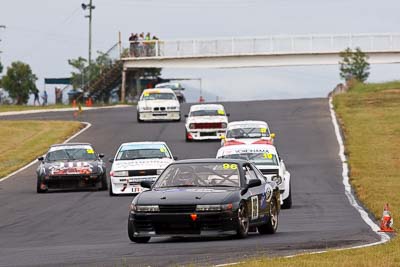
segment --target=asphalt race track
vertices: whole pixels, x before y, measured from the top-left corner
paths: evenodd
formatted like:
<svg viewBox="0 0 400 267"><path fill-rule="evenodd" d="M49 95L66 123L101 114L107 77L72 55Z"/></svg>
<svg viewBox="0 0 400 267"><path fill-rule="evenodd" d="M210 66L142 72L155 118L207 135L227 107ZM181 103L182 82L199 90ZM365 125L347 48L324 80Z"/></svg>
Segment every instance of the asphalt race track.
<svg viewBox="0 0 400 267"><path fill-rule="evenodd" d="M285 255L334 247L343 247L378 241L377 237L363 221L358 213L349 203L344 193L341 174L341 166L338 156L338 147L330 116L327 99L305 99L301 100L287 100L225 103L225 108L231 115L230 120L256 119L268 121L273 132L277 134L276 142L279 152L285 160L288 170L292 173L293 209L281 211L278 231L275 235L263 236L252 234L246 239L240 240L230 238L216 239L178 239L154 238L147 244L136 244L129 241L127 234L128 207L133 197L109 197L108 191L83 191L36 194L35 165L0 183L0 266L65 265L114 265L157 266L191 264L207 265L239 261L248 256L270 255ZM186 143L184 139L184 123L137 123L135 107L121 108L84 111L79 120L91 122L92 127L72 141L91 142L99 152L105 153L107 159L112 157L121 142L161 140L166 141L174 154L181 159L188 158L215 157L220 142ZM1 119L40 119L73 120L72 112L55 112L18 116L9 116ZM185 105L183 110L187 112L190 105Z"/></svg>

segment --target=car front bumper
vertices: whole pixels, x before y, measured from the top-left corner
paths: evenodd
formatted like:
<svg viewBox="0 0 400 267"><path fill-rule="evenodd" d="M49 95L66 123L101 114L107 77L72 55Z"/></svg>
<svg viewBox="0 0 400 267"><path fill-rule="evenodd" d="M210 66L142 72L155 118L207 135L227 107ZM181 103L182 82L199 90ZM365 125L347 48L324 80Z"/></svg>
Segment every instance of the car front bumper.
<svg viewBox="0 0 400 267"><path fill-rule="evenodd" d="M159 177L157 176L145 176L123 177L115 177L111 176L110 180L111 182L111 186L113 194L137 194L147 189L144 188L140 186L140 182L143 181L154 181Z"/></svg>
<svg viewBox="0 0 400 267"><path fill-rule="evenodd" d="M187 237L194 236L211 236L232 235L236 234L238 221L237 216L237 212L227 211L223 212L204 212L182 213L138 213L130 214L128 222L133 224L134 234L135 237L174 236L183 236ZM195 213L196 219L191 218Z"/></svg>
<svg viewBox="0 0 400 267"><path fill-rule="evenodd" d="M91 174L89 175L53 175L41 177L41 183L48 189L68 189L91 188L96 187L101 180L102 175L96 174Z"/></svg>
<svg viewBox="0 0 400 267"><path fill-rule="evenodd" d="M139 119L145 121L165 120L179 120L180 118L180 111L159 111L155 112L139 112Z"/></svg>
<svg viewBox="0 0 400 267"><path fill-rule="evenodd" d="M226 129L196 129L194 130L187 130L187 139L192 140L220 140L225 134Z"/></svg>

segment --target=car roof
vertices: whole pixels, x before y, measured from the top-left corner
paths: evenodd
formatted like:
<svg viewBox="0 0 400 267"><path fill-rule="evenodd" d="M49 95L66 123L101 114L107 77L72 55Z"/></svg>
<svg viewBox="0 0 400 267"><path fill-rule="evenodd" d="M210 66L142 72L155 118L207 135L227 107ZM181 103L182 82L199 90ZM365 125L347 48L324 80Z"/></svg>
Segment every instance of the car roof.
<svg viewBox="0 0 400 267"><path fill-rule="evenodd" d="M174 91L172 89L168 88L149 88L151 89L146 89L142 92L145 93L143 92L154 93L174 93Z"/></svg>
<svg viewBox="0 0 400 267"><path fill-rule="evenodd" d="M244 144L242 145L236 145L226 146L222 147L219 149L217 154L219 154L226 151L234 151L253 150L262 150L260 151L266 150L271 153L276 154L277 154L276 148L274 145L268 144Z"/></svg>
<svg viewBox="0 0 400 267"><path fill-rule="evenodd" d="M93 146L89 143L66 143L62 144L54 144L49 147L67 146L86 146L84 145L89 146Z"/></svg>
<svg viewBox="0 0 400 267"><path fill-rule="evenodd" d="M203 158L201 159L188 159L175 161L175 162L171 164L177 164L200 163L235 163L241 165L248 163L249 163L248 161L240 159L225 159L207 158Z"/></svg>
<svg viewBox="0 0 400 267"><path fill-rule="evenodd" d="M243 121L239 121L229 122L228 127L238 127L242 125L260 125L267 126L268 128L268 124L264 121L247 120Z"/></svg>
<svg viewBox="0 0 400 267"><path fill-rule="evenodd" d="M141 142L130 142L122 143L121 146L130 145L158 145L156 144L161 145L166 145L166 143L165 142L157 141L145 141Z"/></svg>
<svg viewBox="0 0 400 267"><path fill-rule="evenodd" d="M190 108L190 111L206 110L224 110L224 106L220 104L200 104L196 105L192 105Z"/></svg>

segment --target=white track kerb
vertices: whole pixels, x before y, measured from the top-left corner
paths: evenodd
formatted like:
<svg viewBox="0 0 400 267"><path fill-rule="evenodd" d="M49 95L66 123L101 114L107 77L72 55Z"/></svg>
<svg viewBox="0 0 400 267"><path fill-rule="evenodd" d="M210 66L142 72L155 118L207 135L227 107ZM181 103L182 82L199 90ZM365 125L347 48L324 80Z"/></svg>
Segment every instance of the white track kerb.
<svg viewBox="0 0 400 267"><path fill-rule="evenodd" d="M331 117L339 147L339 152L338 154L342 164L342 174L343 182L345 190L345 194L348 199L350 203L359 213L361 217L368 226L380 237L380 241L351 247L335 249L329 250L330 251L339 251L352 249L363 248L377 245L385 243L390 240L390 236L382 232L378 232L380 229L378 225L370 218L368 213L364 209L363 207L359 205L353 193L351 186L349 182L349 169L346 157L344 153L345 151L344 144L339 125L337 119L336 114L334 110L332 100L332 96L329 99L329 106ZM320 251L308 252L285 256L284 258L291 258L304 255L319 254L329 252L326 250L322 250ZM215 265L215 267L220 267L224 266L237 265L245 262L233 262L230 263Z"/></svg>
<svg viewBox="0 0 400 267"><path fill-rule="evenodd" d="M37 161L36 159L21 168L10 174L2 178L0 178L0 182L4 181L18 173L37 163ZM92 126L91 125L89 122L80 122L85 125L85 127L67 139L62 143L67 143L85 131Z"/></svg>

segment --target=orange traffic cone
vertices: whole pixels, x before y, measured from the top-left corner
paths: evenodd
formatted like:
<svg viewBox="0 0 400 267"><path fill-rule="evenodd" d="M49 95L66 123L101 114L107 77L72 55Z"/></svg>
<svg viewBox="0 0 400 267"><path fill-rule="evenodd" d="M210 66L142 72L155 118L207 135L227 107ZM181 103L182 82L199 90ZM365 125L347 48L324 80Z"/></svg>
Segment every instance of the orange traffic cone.
<svg viewBox="0 0 400 267"><path fill-rule="evenodd" d="M393 227L392 229L393 223L393 222L391 214L389 208L389 204L387 203L384 207L383 214L380 225L380 229L379 232L394 232Z"/></svg>
<svg viewBox="0 0 400 267"><path fill-rule="evenodd" d="M92 100L90 97L88 100L88 106L91 107L92 107L92 103L93 105Z"/></svg>
<svg viewBox="0 0 400 267"><path fill-rule="evenodd" d="M76 102L75 98L72 102L72 107L75 108L76 108Z"/></svg>

